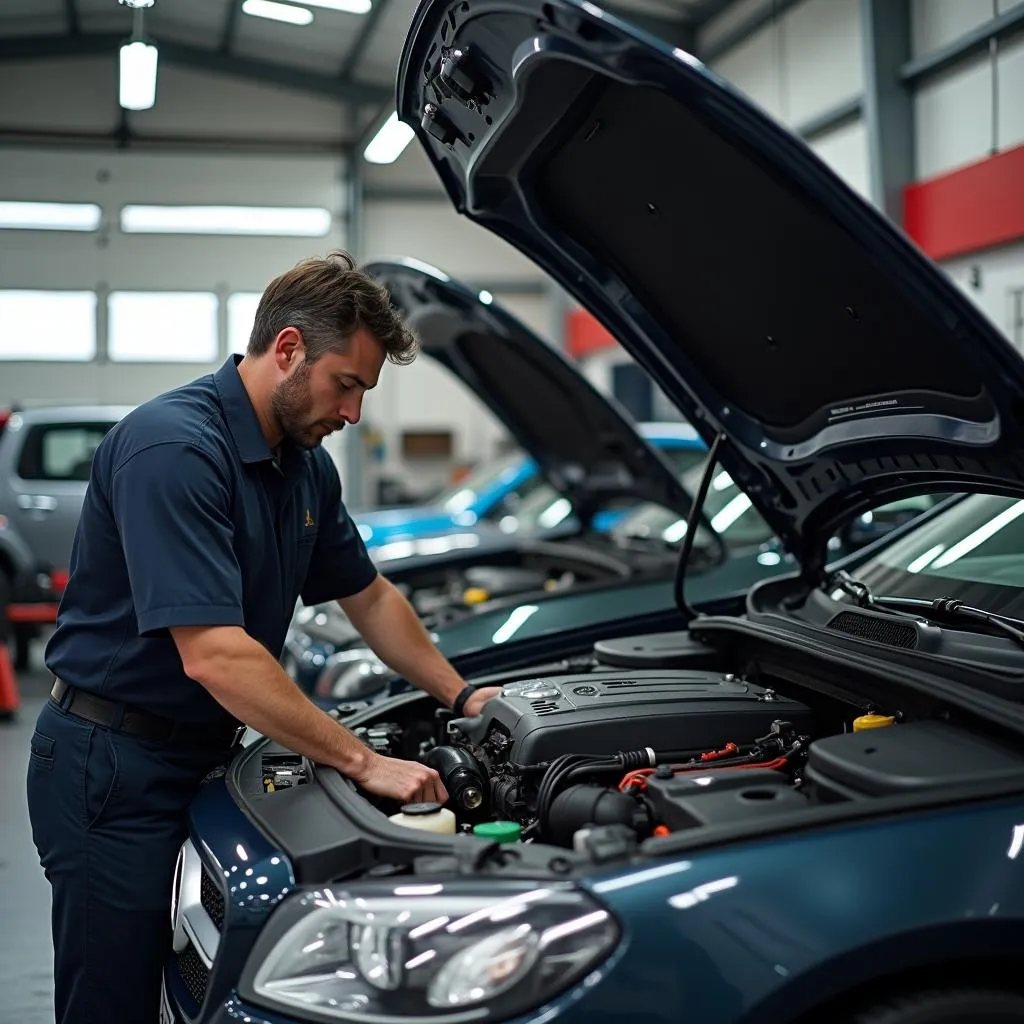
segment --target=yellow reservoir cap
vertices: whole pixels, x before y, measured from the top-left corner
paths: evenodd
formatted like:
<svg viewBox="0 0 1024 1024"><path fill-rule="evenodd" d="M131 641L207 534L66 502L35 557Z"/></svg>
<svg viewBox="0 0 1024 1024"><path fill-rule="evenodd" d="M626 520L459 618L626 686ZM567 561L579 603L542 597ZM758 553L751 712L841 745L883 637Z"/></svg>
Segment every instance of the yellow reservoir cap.
<svg viewBox="0 0 1024 1024"><path fill-rule="evenodd" d="M477 587L471 587L464 592L463 599L466 604L471 605L484 603L490 599L488 591L483 588Z"/></svg>
<svg viewBox="0 0 1024 1024"><path fill-rule="evenodd" d="M859 731L890 726L894 724L895 720L894 716L888 716L873 714L867 714L856 718L853 722L853 731Z"/></svg>

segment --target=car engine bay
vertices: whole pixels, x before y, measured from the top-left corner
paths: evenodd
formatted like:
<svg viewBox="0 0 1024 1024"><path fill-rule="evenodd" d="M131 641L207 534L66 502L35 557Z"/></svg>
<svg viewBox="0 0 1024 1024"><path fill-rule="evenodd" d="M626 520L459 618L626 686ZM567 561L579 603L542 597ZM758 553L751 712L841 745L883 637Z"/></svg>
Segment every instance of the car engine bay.
<svg viewBox="0 0 1024 1024"><path fill-rule="evenodd" d="M355 715L349 724L356 736L379 754L421 761L438 771L449 795L447 804L402 805L365 794L345 780L351 796L410 833L470 834L498 844L561 850L592 860L596 849L616 849L622 855L649 841L696 834L718 828L769 827L773 817L883 798L949 792L958 786L1024 780L1024 755L1007 743L954 720L933 701L904 700L902 707L868 703L853 690L847 695L765 673L755 661L724 672L720 654L685 631L599 642L590 656L475 682L502 687L477 718L456 718L420 692ZM276 791L308 781L305 768L264 761L264 782Z"/></svg>

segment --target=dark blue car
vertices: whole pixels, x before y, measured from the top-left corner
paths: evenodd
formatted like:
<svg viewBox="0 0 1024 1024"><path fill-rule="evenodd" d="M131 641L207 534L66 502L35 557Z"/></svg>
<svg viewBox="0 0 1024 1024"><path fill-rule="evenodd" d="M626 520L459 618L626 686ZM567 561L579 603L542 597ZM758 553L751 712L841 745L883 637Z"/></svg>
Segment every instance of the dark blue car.
<svg viewBox="0 0 1024 1024"><path fill-rule="evenodd" d="M257 736L196 799L173 893L174 955L167 965L161 1020L255 1024L677 1021L869 1024L998 1024L1024 1021L1024 706L1024 361L953 283L795 138L694 61L576 0L425 1L415 15L398 75L399 113L416 131L457 209L523 250L595 313L696 425L710 448L708 472L728 471L794 558L795 570L755 585L744 598L690 607L686 589L687 545L681 549L674 615L630 616L598 638L586 626L498 646L472 680L504 687L478 718L455 720L421 692L407 693L341 720L375 750L430 762L444 776L450 803L400 807L376 800L338 774ZM830 562L828 541L842 525L889 501L936 492L954 496L841 563Z"/></svg>

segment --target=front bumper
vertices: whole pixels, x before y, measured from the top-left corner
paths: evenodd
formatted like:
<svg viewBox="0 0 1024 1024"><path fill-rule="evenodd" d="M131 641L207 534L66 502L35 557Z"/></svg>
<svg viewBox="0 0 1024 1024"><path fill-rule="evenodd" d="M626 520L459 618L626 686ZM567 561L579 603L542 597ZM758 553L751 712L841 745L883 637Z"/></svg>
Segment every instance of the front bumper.
<svg viewBox="0 0 1024 1024"><path fill-rule="evenodd" d="M26 627L55 623L62 594L67 582L67 573L59 571L50 571L41 567L34 572L25 572L15 580L12 600L7 609L7 618L13 624L20 627Z"/></svg>
<svg viewBox="0 0 1024 1024"><path fill-rule="evenodd" d="M172 953L165 965L161 1021L191 1024L243 1019L225 1014L236 997L235 986L254 942L271 912L296 885L291 864L255 827L233 800L223 777L213 777L202 788L190 810L190 835L182 849L175 874L171 911L174 932Z"/></svg>

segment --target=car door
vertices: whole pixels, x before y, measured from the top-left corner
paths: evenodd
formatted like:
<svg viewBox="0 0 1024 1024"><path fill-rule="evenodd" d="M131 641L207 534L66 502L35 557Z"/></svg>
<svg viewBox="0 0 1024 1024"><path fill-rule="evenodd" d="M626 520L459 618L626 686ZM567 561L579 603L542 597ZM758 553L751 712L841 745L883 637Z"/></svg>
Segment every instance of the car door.
<svg viewBox="0 0 1024 1024"><path fill-rule="evenodd" d="M25 425L20 448L7 485L9 490L9 516L41 567L60 570L66 569L88 482L93 455L101 440L116 422L116 418L59 422L34 422Z"/></svg>

